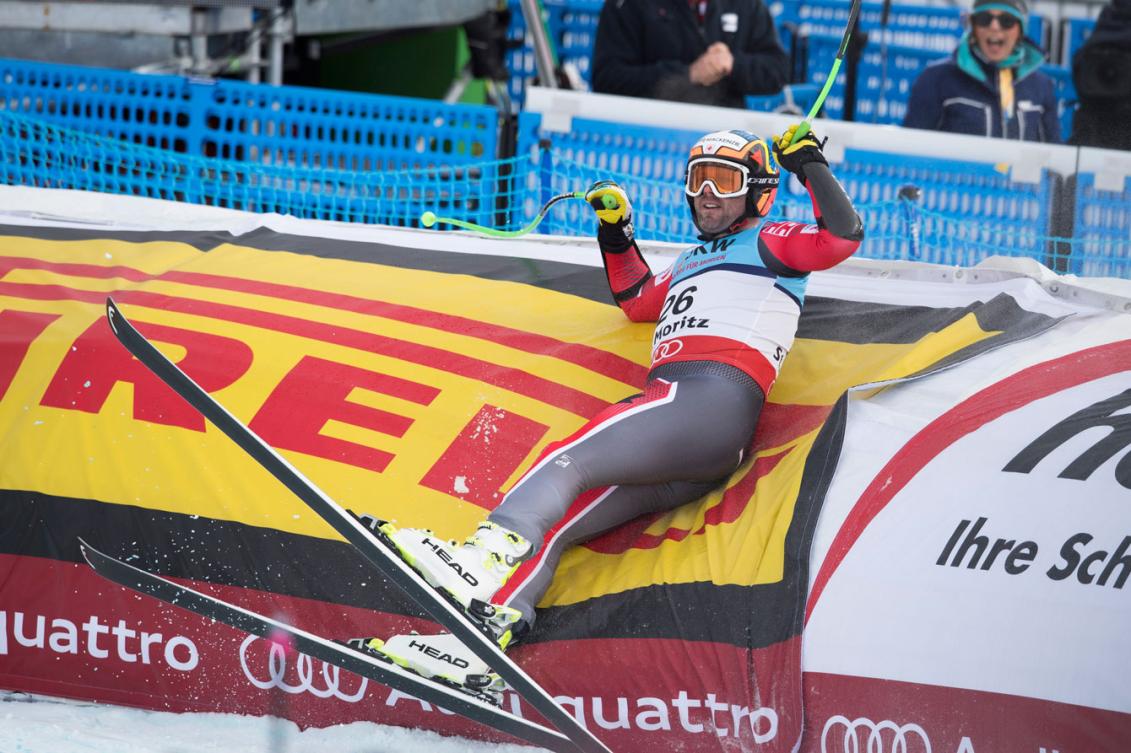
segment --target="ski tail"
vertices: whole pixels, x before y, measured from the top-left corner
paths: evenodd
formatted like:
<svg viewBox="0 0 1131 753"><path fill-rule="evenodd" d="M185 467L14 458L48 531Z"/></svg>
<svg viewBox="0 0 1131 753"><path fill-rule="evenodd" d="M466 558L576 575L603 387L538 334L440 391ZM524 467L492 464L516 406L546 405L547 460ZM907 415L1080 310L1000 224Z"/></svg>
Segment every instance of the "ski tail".
<svg viewBox="0 0 1131 753"><path fill-rule="evenodd" d="M560 733L512 714L486 701L450 686L427 679L389 662L385 662L357 650L174 582L124 562L102 552L80 538L79 542L82 555L94 571L108 580L205 618L221 622L241 631L270 640L286 636L299 652L437 705L474 721L557 753L576 753L576 748L568 738Z"/></svg>

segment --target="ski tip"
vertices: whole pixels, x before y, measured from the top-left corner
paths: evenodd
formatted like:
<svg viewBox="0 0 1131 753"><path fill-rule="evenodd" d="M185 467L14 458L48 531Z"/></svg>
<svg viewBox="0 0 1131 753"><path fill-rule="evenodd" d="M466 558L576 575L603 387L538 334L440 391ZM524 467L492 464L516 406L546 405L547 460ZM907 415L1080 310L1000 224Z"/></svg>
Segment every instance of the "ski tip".
<svg viewBox="0 0 1131 753"><path fill-rule="evenodd" d="M108 321L110 326L115 333L118 331L116 320L121 317L121 313L112 297L108 296L106 299L106 312Z"/></svg>
<svg viewBox="0 0 1131 753"><path fill-rule="evenodd" d="M76 537L80 548L80 553L88 565L98 571L100 564L104 564L108 557L99 550L80 537Z"/></svg>
<svg viewBox="0 0 1131 753"><path fill-rule="evenodd" d="M77 541L79 545L80 552L88 564L93 564L91 561L91 552L95 552L94 548L81 537L77 537Z"/></svg>

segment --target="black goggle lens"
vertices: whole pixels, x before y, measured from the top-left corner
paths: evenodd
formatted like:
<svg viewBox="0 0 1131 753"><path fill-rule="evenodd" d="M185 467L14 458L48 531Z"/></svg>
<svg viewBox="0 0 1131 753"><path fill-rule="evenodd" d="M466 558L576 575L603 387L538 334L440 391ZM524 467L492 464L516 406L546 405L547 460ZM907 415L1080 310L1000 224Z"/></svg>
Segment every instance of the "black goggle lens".
<svg viewBox="0 0 1131 753"><path fill-rule="evenodd" d="M1005 13L997 15L987 11L984 11L973 14L972 21L975 26L982 28L988 28L996 18L1001 30L1010 30L1020 23L1019 19L1012 15Z"/></svg>

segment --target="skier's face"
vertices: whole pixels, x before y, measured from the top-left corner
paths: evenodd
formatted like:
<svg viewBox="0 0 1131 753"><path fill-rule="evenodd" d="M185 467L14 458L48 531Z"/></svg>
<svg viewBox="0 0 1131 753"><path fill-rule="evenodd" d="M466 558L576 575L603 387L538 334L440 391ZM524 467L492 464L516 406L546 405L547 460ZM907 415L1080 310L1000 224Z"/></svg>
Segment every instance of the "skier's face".
<svg viewBox="0 0 1131 753"><path fill-rule="evenodd" d="M997 10L981 11L973 16L971 25L975 42L983 56L990 62L997 63L1003 61L1012 54L1021 36L1021 26L1016 17Z"/></svg>
<svg viewBox="0 0 1131 753"><path fill-rule="evenodd" d="M717 197L711 188L710 184L706 184L698 196L693 197L693 201L698 227L705 235L710 235L724 231L728 228L744 214L747 199L746 195L724 198Z"/></svg>

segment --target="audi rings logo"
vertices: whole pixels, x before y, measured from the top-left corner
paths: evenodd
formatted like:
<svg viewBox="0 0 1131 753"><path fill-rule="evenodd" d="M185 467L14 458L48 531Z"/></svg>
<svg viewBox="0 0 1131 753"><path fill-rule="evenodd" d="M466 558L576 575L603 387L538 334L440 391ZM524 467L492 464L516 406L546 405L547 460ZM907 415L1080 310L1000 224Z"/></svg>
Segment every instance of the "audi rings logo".
<svg viewBox="0 0 1131 753"><path fill-rule="evenodd" d="M672 357L679 353L683 348L683 342L679 339L673 339L661 343L654 349L652 361L658 361Z"/></svg>
<svg viewBox="0 0 1131 753"><path fill-rule="evenodd" d="M306 692L323 699L332 697L354 704L363 698L367 687L367 679L359 678L360 684L352 695L341 687L341 677L344 673L337 667L323 662L319 680L315 677L314 660L303 654L292 652L296 664L293 673L288 673L288 654L280 644L272 642L269 651L266 672L253 672L249 666L247 654L251 644L257 640L257 636L248 636L240 646L240 663L247 679L256 687L262 690L278 689L290 694L299 694ZM260 679L257 675L266 674L265 679Z"/></svg>
<svg viewBox="0 0 1131 753"><path fill-rule="evenodd" d="M932 753L929 739L922 727L913 723L899 725L887 720L878 723L863 717L851 720L839 714L828 719L823 730L821 740L821 753Z"/></svg>

